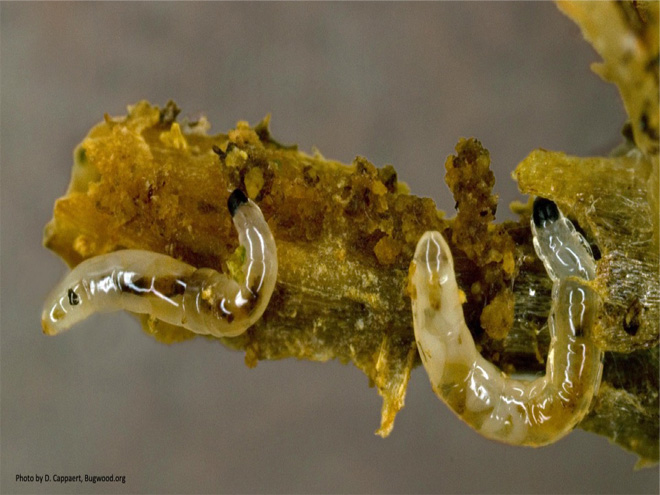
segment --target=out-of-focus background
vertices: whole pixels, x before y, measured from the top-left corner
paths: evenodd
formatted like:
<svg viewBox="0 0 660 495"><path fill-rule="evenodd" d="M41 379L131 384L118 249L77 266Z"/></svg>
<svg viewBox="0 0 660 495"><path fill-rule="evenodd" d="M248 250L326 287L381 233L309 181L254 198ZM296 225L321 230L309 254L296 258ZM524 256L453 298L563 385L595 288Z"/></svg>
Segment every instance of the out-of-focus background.
<svg viewBox="0 0 660 495"><path fill-rule="evenodd" d="M100 315L54 339L41 334L39 318L44 295L66 271L62 261L41 246L42 233L56 199L67 189L73 148L105 114L122 115L127 105L144 98L161 105L172 97L188 116L207 115L216 133L229 130L239 119L255 123L271 111L274 138L346 162L361 154L378 166L392 163L414 194L431 197L451 215L454 203L444 182L444 161L460 137L476 136L490 150L501 200L498 220L512 218L506 205L520 196L509 174L520 160L537 147L579 155L602 154L616 145L625 116L616 90L590 73L589 64L598 58L574 25L550 3L1 3L1 414L2 493L139 493L264 492L268 493L391 492L633 493L658 492L658 469L633 472L634 458L603 438L580 431L544 449L511 448L483 439L454 417L432 392L423 369L414 370L404 408L389 439L377 438L381 401L360 370L334 362L324 364L294 361L262 362L252 371L244 366L243 355L202 339L168 347L153 340L127 314ZM125 475L125 483L57 485L52 475ZM17 475L50 475L49 484L16 482Z"/></svg>

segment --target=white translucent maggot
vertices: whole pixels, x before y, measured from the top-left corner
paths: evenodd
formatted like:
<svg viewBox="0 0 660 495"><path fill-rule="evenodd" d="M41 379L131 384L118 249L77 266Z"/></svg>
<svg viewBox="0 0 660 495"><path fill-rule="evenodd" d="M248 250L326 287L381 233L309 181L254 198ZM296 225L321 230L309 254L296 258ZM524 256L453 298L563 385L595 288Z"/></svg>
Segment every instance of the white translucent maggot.
<svg viewBox="0 0 660 495"><path fill-rule="evenodd" d="M552 307L548 322L551 338L545 376L529 381L512 379L480 355L464 319L450 250L440 232L427 231L418 243L411 268L413 320L417 346L434 391L460 418L485 437L515 445L540 446L554 442L572 430L588 411L591 401L599 386L602 370L602 353L590 338L596 321L599 298L586 282L595 278L596 268L594 258L588 244L552 201L536 198L532 223L535 249L553 282Z"/></svg>
<svg viewBox="0 0 660 495"><path fill-rule="evenodd" d="M245 250L245 258L241 268L241 280L237 281L211 268L197 268L169 256L143 250L123 250L93 257L80 263L55 287L46 300L42 314L42 326L45 333L51 335L59 334L94 313L121 310L151 315L164 322L183 327L197 334L229 337L240 335L260 318L267 306L275 286L278 268L276 245L270 230L259 207L238 189L229 196L228 205L241 245Z"/></svg>

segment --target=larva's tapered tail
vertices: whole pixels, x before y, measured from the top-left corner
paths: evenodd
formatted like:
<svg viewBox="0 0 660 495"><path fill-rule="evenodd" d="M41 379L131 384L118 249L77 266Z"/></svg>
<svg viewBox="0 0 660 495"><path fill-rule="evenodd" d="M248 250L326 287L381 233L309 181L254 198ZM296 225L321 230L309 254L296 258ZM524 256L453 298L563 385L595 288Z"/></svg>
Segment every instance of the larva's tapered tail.
<svg viewBox="0 0 660 495"><path fill-rule="evenodd" d="M165 255L141 250L124 250L94 257L79 264L56 286L47 298L42 315L42 325L45 334L56 335L96 312L116 311L121 309L137 313L150 314L165 322L185 328L195 333L219 336L238 336L260 318L267 306L275 286L278 268L276 246L270 230L258 206L237 189L229 198L228 207L239 236L240 245L245 251L245 258L238 281L209 268L198 269L188 264Z"/></svg>
<svg viewBox="0 0 660 495"><path fill-rule="evenodd" d="M463 315L449 247L439 232L426 232L418 243L410 272L413 288L412 300L414 328L418 349L434 391L460 417L481 434L489 438L516 445L539 446L554 442L572 430L585 415L599 384L602 370L601 353L590 337L596 321L599 299L587 282L595 277L595 262L588 244L550 200L539 199L535 202L532 223L535 247L553 281L553 305L549 319L551 341L545 376L532 381L515 380L508 377L478 353Z"/></svg>
<svg viewBox="0 0 660 495"><path fill-rule="evenodd" d="M168 256L143 250L123 250L94 257L79 264L52 290L45 303L42 318L44 333L54 335L66 330L94 313L114 311L123 309L137 313L151 313L162 319L169 320L182 310L182 296L186 288L186 281L195 271L194 267Z"/></svg>

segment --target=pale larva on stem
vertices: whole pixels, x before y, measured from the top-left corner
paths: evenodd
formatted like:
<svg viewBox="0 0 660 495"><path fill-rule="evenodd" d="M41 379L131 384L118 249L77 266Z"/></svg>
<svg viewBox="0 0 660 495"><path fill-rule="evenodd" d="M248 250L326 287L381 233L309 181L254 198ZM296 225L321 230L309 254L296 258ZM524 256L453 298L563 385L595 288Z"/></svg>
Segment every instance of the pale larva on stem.
<svg viewBox="0 0 660 495"><path fill-rule="evenodd" d="M43 333L55 336L96 312L122 310L151 315L165 322L185 328L197 334L208 334L218 337L239 335L259 319L267 306L275 286L278 268L276 246L270 230L259 207L238 189L229 196L228 208L239 237L240 246L245 249L245 259L241 268L240 282L209 268L197 268L169 256L142 250L123 250L91 258L80 263L55 287L46 300L42 316Z"/></svg>
<svg viewBox="0 0 660 495"><path fill-rule="evenodd" d="M545 376L529 381L512 379L479 354L464 319L450 249L441 234L433 231L426 232L419 241L411 267L413 320L416 339L420 355L435 392L455 413L477 431L486 437L514 445L540 446L554 442L572 430L588 411L591 401L599 386L602 369L602 354L591 338L592 329L596 322L599 298L586 282L594 278L596 269L591 250L584 239L551 201L538 197L534 203L532 226L535 248L553 282L553 303L548 322L551 338Z"/></svg>

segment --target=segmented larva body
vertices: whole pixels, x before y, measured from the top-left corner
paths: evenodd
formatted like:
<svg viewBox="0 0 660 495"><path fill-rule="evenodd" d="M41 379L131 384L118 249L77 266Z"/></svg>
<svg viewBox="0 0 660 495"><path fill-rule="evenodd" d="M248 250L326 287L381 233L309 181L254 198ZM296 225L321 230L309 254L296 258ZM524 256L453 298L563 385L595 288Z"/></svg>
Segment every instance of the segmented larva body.
<svg viewBox="0 0 660 495"><path fill-rule="evenodd" d="M418 349L435 393L461 418L481 434L489 438L515 445L540 446L554 442L572 430L588 411L590 403L599 386L602 369L602 354L591 339L592 329L596 322L599 298L586 282L594 278L596 270L594 258L588 244L553 202L538 197L534 204L532 227L535 248L553 282L552 307L548 322L551 338L545 376L529 381L512 379L480 355L464 319L450 249L440 233L431 231L425 233L419 241L411 268L413 320Z"/></svg>
<svg viewBox="0 0 660 495"><path fill-rule="evenodd" d="M276 282L278 267L276 246L270 230L258 206L237 189L229 197L228 205L241 245L245 250L245 259L242 265L240 282L209 268L197 268L169 256L142 250L123 250L91 258L79 264L58 284L47 298L42 315L43 332L54 336L94 313L122 310L151 315L165 322L185 328L197 334L209 334L217 337L239 335L260 318L268 304Z"/></svg>

